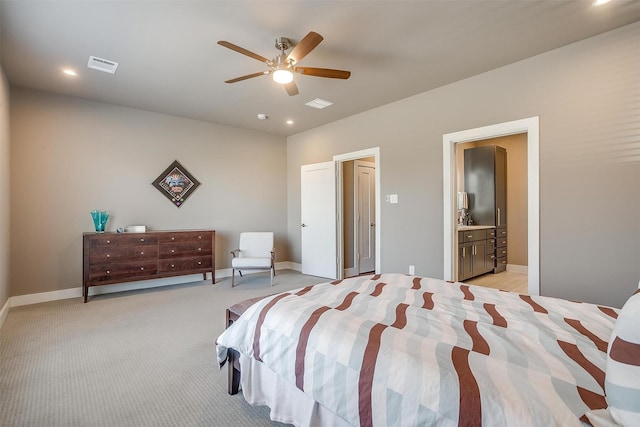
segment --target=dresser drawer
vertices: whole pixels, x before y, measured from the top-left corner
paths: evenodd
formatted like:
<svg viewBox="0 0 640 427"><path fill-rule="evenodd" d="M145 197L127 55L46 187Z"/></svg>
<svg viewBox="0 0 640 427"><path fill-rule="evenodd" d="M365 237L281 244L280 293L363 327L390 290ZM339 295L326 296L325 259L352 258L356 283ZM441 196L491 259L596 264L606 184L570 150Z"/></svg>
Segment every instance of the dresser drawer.
<svg viewBox="0 0 640 427"><path fill-rule="evenodd" d="M212 236L213 232L201 231L196 231L192 232L174 232L159 233L159 243L164 244L186 242L205 242L210 245L212 241Z"/></svg>
<svg viewBox="0 0 640 427"><path fill-rule="evenodd" d="M115 235L102 234L97 234L89 237L90 245L92 248L97 247L111 247L122 246L145 245L155 245L159 242L156 234L134 233L129 234L123 233Z"/></svg>
<svg viewBox="0 0 640 427"><path fill-rule="evenodd" d="M148 261L110 264L104 265L92 265L89 274L89 279L92 281L99 281L116 280L133 276L146 276L156 274L157 270L157 260L150 260Z"/></svg>
<svg viewBox="0 0 640 427"><path fill-rule="evenodd" d="M144 245L140 246L122 246L106 247L102 246L90 249L90 262L97 264L105 264L115 262L157 259L158 255L158 249L157 245Z"/></svg>
<svg viewBox="0 0 640 427"><path fill-rule="evenodd" d="M161 259L174 258L212 255L212 247L210 242L172 242L174 243L161 244L159 247L159 258Z"/></svg>
<svg viewBox="0 0 640 427"><path fill-rule="evenodd" d="M496 255L499 258L503 257L506 258L507 256L507 248L505 247L501 248L497 248Z"/></svg>
<svg viewBox="0 0 640 427"><path fill-rule="evenodd" d="M212 259L211 255L206 257L199 257L180 259L167 259L159 261L159 272L161 273L173 271L194 270L203 269L210 269L212 266Z"/></svg>
<svg viewBox="0 0 640 427"><path fill-rule="evenodd" d="M496 247L500 248L502 247L506 247L507 245L507 238L505 237L501 237L496 240Z"/></svg>

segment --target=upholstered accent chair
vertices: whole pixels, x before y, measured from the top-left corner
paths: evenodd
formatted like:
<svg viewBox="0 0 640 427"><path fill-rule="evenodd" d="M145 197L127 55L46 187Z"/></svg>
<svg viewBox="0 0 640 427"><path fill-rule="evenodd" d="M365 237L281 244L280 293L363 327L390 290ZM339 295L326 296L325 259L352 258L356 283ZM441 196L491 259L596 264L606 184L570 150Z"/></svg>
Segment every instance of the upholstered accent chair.
<svg viewBox="0 0 640 427"><path fill-rule="evenodd" d="M239 242L239 248L231 251L232 257L232 287L235 287L235 271L237 270L242 278L242 270L256 269L261 270L270 270L271 284L273 286L273 278L276 274L274 264L275 253L274 242L274 232L241 232Z"/></svg>

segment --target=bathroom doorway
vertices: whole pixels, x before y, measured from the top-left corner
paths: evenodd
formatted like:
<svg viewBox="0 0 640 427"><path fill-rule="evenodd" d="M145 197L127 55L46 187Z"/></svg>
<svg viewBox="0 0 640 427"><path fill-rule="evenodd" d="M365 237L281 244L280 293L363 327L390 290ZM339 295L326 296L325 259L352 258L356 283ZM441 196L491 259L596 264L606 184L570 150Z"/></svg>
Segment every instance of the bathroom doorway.
<svg viewBox="0 0 640 427"><path fill-rule="evenodd" d="M458 168L456 160L457 145L466 143L519 134L526 134L527 180L527 225L526 229L527 239L527 293L538 296L540 292L539 273L539 126L538 117L531 118L502 123L443 135L443 157L444 231L444 279L452 281L457 280L457 258L458 236L456 224L457 210L457 180Z"/></svg>

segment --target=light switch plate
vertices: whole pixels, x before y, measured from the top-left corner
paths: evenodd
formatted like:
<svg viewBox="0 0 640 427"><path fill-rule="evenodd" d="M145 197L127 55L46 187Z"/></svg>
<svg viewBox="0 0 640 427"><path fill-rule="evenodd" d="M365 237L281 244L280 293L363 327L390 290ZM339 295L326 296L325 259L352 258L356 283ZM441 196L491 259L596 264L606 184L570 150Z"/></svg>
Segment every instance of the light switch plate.
<svg viewBox="0 0 640 427"><path fill-rule="evenodd" d="M389 200L391 204L397 204L398 202L398 195L396 194L392 194L389 196Z"/></svg>

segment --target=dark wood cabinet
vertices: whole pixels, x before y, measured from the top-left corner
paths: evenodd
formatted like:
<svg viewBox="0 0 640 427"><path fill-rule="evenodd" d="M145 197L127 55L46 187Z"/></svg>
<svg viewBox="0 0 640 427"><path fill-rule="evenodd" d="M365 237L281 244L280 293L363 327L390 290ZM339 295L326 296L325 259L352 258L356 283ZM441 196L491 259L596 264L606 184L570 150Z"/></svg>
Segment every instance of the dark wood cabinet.
<svg viewBox="0 0 640 427"><path fill-rule="evenodd" d="M157 231L142 233L83 233L83 299L87 302L89 287L110 284L201 273L206 279L206 273L212 272L212 283L215 283L215 230L190 230L188 231Z"/></svg>
<svg viewBox="0 0 640 427"><path fill-rule="evenodd" d="M470 148L464 150L464 188L469 198L469 211L476 225L487 225L495 227L496 249L494 256L497 260L493 268L494 273L506 270L507 259L507 151L502 147L493 145Z"/></svg>
<svg viewBox="0 0 640 427"><path fill-rule="evenodd" d="M494 229L482 229L478 230L467 230L458 232L458 280L463 280L483 274L493 270L495 254L494 253L495 240L494 235Z"/></svg>

